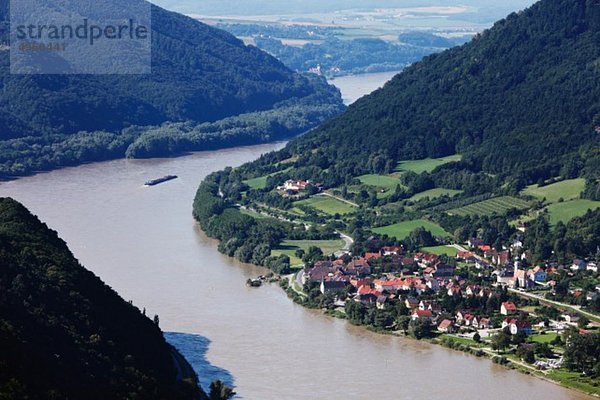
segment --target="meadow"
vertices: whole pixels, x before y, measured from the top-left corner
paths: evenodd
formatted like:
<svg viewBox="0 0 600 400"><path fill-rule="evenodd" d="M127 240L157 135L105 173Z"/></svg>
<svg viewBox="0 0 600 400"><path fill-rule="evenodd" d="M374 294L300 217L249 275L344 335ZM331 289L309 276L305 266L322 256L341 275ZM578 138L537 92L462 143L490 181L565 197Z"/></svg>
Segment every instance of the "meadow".
<svg viewBox="0 0 600 400"><path fill-rule="evenodd" d="M546 186L538 187L538 185L532 185L523 190L522 194L529 195L541 200L545 199L549 203L557 203L561 198L566 201L579 198L580 194L584 189L585 185L585 180L581 178L579 179L575 179L567 180L548 185Z"/></svg>
<svg viewBox="0 0 600 400"><path fill-rule="evenodd" d="M400 240L401 240L409 236L411 232L420 227L424 228L429 231L435 236L448 236L449 234L441 227L433 222L421 219L416 220L407 221L387 226L371 229L374 233L383 235L386 234L391 237L395 237Z"/></svg>
<svg viewBox="0 0 600 400"><path fill-rule="evenodd" d="M272 255L277 256L284 254L290 257L291 266L296 267L300 266L303 264L302 260L295 256L296 251L301 249L306 252L310 247L315 246L320 248L326 256L327 255L334 253L344 248L345 244L344 240L285 240L276 248L272 250Z"/></svg>
<svg viewBox="0 0 600 400"><path fill-rule="evenodd" d="M436 159L429 158L420 160L416 160L400 161L396 167L396 171L401 172L410 171L414 172L418 174L425 172L431 172L437 167L444 164L451 162L460 161L462 158L462 156L458 154L454 155L441 158L434 158Z"/></svg>
<svg viewBox="0 0 600 400"><path fill-rule="evenodd" d="M415 202L424 198L434 199L446 195L452 197L463 192L458 190L439 188L435 188L429 190L418 193L414 195L407 200Z"/></svg>
<svg viewBox="0 0 600 400"><path fill-rule="evenodd" d="M421 248L421 251L427 253L434 254L439 256L442 255L446 255L450 257L455 258L456 257L458 253L458 249L449 246L445 246L441 245L443 246L439 246L425 247Z"/></svg>
<svg viewBox="0 0 600 400"><path fill-rule="evenodd" d="M288 169L271 174L270 174L263 176L250 179L244 181L242 182L246 184L252 189L260 190L265 188L267 183L267 179L271 176L281 173L289 172L288 171L292 168L288 168Z"/></svg>
<svg viewBox="0 0 600 400"><path fill-rule="evenodd" d="M317 195L309 198L309 199L299 201L294 203L295 206L303 205L311 207L326 214L332 215L339 214L343 215L345 214L349 214L355 211L355 207L349 204L331 197Z"/></svg>
<svg viewBox="0 0 600 400"><path fill-rule="evenodd" d="M583 199L578 199L569 201L556 203L549 205L546 209L548 212L549 218L549 222L553 225L560 221L565 223L574 218L585 214L590 209L592 210L600 208L600 201L595 201Z"/></svg>

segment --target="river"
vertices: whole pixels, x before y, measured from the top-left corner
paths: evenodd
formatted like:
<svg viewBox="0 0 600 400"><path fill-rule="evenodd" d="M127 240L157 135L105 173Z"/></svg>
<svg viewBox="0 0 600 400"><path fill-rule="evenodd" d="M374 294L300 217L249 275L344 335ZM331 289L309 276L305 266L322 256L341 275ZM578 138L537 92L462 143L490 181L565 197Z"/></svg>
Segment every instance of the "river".
<svg viewBox="0 0 600 400"><path fill-rule="evenodd" d="M356 75L351 75L334 78L328 82L338 87L342 93L342 97L345 104L348 105L353 103L361 97L383 86L388 81L394 77L399 72L381 72L377 73L371 73Z"/></svg>
<svg viewBox="0 0 600 400"><path fill-rule="evenodd" d="M191 204L198 183L210 172L255 159L263 152L281 148L282 143L199 153L178 158L149 160L120 160L68 168L0 184L0 196L10 196L22 202L65 239L78 259L128 300L147 309L148 315L159 314L162 329L171 333L168 340L176 342L200 373L204 386L215 376L235 385L240 398L257 400L284 399L431 399L465 398L508 399L585 399L589 397L565 390L553 384L494 365L489 361L421 342L376 334L296 305L276 285L254 289L245 287L246 279L264 273L263 269L238 263L218 253L214 242L198 229L191 216ZM143 181L167 174L178 174L179 179L150 188L142 187Z"/></svg>

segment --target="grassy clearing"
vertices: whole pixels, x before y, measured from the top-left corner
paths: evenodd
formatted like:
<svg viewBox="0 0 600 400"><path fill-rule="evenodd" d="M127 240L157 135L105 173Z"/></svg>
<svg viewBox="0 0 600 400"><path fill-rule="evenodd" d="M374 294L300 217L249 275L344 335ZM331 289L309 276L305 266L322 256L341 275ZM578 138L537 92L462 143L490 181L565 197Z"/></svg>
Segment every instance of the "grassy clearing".
<svg viewBox="0 0 600 400"><path fill-rule="evenodd" d="M551 379L556 381L566 387L572 388L591 394L600 395L600 386L598 386L598 382L588 377L583 376L583 378L580 373L575 372L571 372L561 368L561 369L550 371L547 376Z"/></svg>
<svg viewBox="0 0 600 400"><path fill-rule="evenodd" d="M413 201L417 201L427 197L431 199L437 198L446 195L452 197L463 192L464 191L458 190L447 189L441 188L432 189L422 192L418 193L409 198L408 200Z"/></svg>
<svg viewBox="0 0 600 400"><path fill-rule="evenodd" d="M411 232L420 227L422 227L429 231L435 236L449 236L449 234L438 225L430 221L419 219L420 220L407 221L387 226L372 229L373 232L381 235L386 234L391 237L395 237L400 240L408 237Z"/></svg>
<svg viewBox="0 0 600 400"><path fill-rule="evenodd" d="M250 188L258 190L263 189L266 187L267 180L268 176L263 176L244 181L242 181L250 187Z"/></svg>
<svg viewBox="0 0 600 400"><path fill-rule="evenodd" d="M241 209L239 210L242 214L250 216L256 219L264 219L271 218L267 216L256 212L251 210L245 209Z"/></svg>
<svg viewBox="0 0 600 400"><path fill-rule="evenodd" d="M263 189L266 187L267 181L268 178L277 174L282 173L288 172L291 168L289 168L287 169L270 174L264 176L246 180L242 182L246 184L250 187L250 188L258 190Z"/></svg>
<svg viewBox="0 0 600 400"><path fill-rule="evenodd" d="M398 185L402 186L399 179L396 177L385 175L368 174L370 175L364 175L357 178L365 185L381 188L383 188L394 191Z"/></svg>
<svg viewBox="0 0 600 400"><path fill-rule="evenodd" d="M450 257L456 257L458 251L456 248L448 246L434 246L432 247L425 247L421 248L421 251L437 255L447 255Z"/></svg>
<svg viewBox="0 0 600 400"><path fill-rule="evenodd" d="M299 266L303 264L301 259L300 259L295 256L295 252L300 249L307 251L311 246L317 246L327 255L338 251L345 246L345 242L342 240L317 240L313 241L309 240L284 240L278 248L272 250L272 255L278 256L282 254L288 255L292 266Z"/></svg>
<svg viewBox="0 0 600 400"><path fill-rule="evenodd" d="M509 196L503 196L468 205L460 208L449 210L448 213L452 215L459 215L463 216L468 215L491 215L495 214L499 215L503 214L510 209L514 208L522 210L530 207L530 203L521 199Z"/></svg>
<svg viewBox="0 0 600 400"><path fill-rule="evenodd" d="M410 171L414 172L418 174L425 172L430 172L437 167L444 164L455 161L461 161L462 155L455 155L434 159L429 158L421 160L400 161L397 166L396 171L402 172L406 171Z"/></svg>
<svg viewBox="0 0 600 400"><path fill-rule="evenodd" d="M558 335L557 333L549 332L551 333L541 334L534 334L529 336L529 340L533 342L542 343L549 343L555 339Z"/></svg>
<svg viewBox="0 0 600 400"><path fill-rule="evenodd" d="M377 198L384 198L388 197L394 193L397 186L404 187L401 183L399 178L394 176L386 175L369 174L358 177L358 178L362 184L373 187L378 189Z"/></svg>
<svg viewBox="0 0 600 400"><path fill-rule="evenodd" d="M537 185L532 185L523 190L523 194L535 197L541 200L545 198L548 203L557 203L561 197L566 201L569 200L578 199L585 186L585 179L572 179L559 182L549 185L541 187Z"/></svg>
<svg viewBox="0 0 600 400"><path fill-rule="evenodd" d="M355 207L349 204L331 197L323 196L314 196L308 199L299 201L295 203L294 202L295 206L302 205L308 206L313 208L326 214L332 215L339 214L343 215L345 214L349 214L355 211Z"/></svg>
<svg viewBox="0 0 600 400"><path fill-rule="evenodd" d="M595 201L583 199L576 199L578 200L573 200L549 205L546 209L548 210L549 218L550 223L553 225L560 221L566 223L572 219L584 215L589 209L594 210L600 207L600 201Z"/></svg>
<svg viewBox="0 0 600 400"><path fill-rule="evenodd" d="M480 347L480 344L471 339L457 336L449 334L444 335L456 343L458 343L469 346L474 347Z"/></svg>

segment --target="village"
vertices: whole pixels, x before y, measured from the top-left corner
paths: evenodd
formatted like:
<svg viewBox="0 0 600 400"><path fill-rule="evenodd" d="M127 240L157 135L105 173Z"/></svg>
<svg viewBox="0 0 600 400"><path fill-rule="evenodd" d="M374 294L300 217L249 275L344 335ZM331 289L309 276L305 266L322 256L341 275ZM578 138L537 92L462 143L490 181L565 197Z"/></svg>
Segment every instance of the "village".
<svg viewBox="0 0 600 400"><path fill-rule="evenodd" d="M563 364L565 338L569 331L584 335L599 328L597 316L579 305L555 302L549 299L559 290L556 280L563 276L597 277L597 263L593 261L574 260L571 265L547 265L525 268L527 254L518 238L509 248L499 251L473 237L467 244L467 248L459 246L455 259L425 252L408 252L400 245L383 247L376 251L354 256L349 251L339 256L310 262L290 280L289 290L298 300L330 310L332 314L348 319L355 324L368 325L380 330L409 334L417 338L429 338L452 347L455 342L477 350L477 355L486 355L517 364L521 368L543 371L560 368ZM599 300L600 285L586 288L568 288L564 298L580 299L579 304L590 304Z"/></svg>

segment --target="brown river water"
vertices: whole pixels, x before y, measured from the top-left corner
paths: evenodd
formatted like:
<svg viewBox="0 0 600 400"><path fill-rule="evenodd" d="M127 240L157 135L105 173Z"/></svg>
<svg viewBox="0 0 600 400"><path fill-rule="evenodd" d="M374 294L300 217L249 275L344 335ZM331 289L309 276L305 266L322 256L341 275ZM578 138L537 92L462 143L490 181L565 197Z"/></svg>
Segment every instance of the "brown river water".
<svg viewBox="0 0 600 400"><path fill-rule="evenodd" d="M240 398L249 399L487 399L586 399L590 398L541 380L499 367L489 361L421 342L376 334L293 304L276 285L253 289L245 287L246 279L265 272L259 268L238 263L217 253L215 242L202 234L192 219L191 206L197 185L210 172L255 159L262 153L280 148L282 144L267 145L199 153L179 158L137 161L122 160L92 164L45 173L0 185L0 196L11 196L22 202L65 239L80 261L128 300L147 309L149 315L159 314L162 329L170 333L169 338L191 361L201 376L204 385L216 376L235 386ZM179 179L150 188L143 188L143 181L167 174L179 175Z"/></svg>

